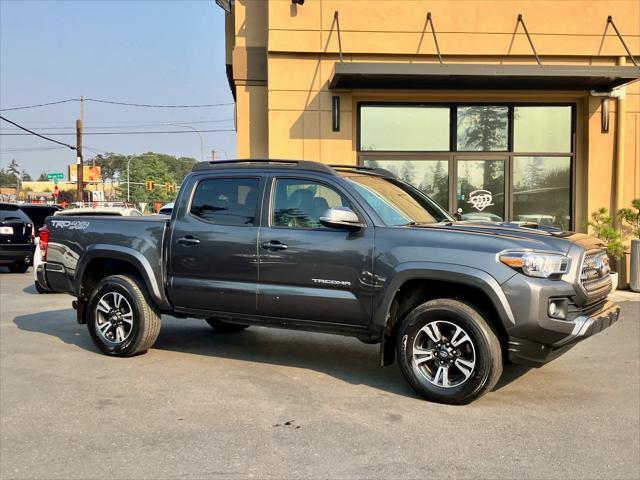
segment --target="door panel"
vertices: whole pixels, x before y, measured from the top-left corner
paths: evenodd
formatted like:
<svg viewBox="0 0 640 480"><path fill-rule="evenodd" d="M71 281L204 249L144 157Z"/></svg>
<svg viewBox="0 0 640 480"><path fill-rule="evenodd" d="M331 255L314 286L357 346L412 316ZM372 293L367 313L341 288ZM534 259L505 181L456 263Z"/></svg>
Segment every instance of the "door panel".
<svg viewBox="0 0 640 480"><path fill-rule="evenodd" d="M273 210L270 221L274 225L262 228L258 239L260 274L258 301L258 311L260 315L335 323L367 325L370 321L371 309L371 292L367 281L371 278L373 238L373 228L367 228L355 233L323 227L318 220L328 206L352 206L348 198L337 191L334 186L303 179L281 179L273 189Z"/></svg>
<svg viewBox="0 0 640 480"><path fill-rule="evenodd" d="M173 303L178 309L232 312L256 314L257 276L257 246L258 226L257 206L261 187L259 178L216 178L200 180L189 208L178 212L170 244L170 296Z"/></svg>

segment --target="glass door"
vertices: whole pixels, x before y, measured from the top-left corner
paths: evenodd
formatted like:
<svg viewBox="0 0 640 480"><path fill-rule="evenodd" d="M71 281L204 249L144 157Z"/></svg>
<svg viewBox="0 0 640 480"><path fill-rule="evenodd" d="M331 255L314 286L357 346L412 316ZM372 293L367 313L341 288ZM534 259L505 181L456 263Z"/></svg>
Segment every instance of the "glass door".
<svg viewBox="0 0 640 480"><path fill-rule="evenodd" d="M456 182L455 209L461 209L462 219L467 220L480 221L501 222L508 218L506 209L507 205L506 198L507 157L476 157L456 157L455 161L456 175Z"/></svg>

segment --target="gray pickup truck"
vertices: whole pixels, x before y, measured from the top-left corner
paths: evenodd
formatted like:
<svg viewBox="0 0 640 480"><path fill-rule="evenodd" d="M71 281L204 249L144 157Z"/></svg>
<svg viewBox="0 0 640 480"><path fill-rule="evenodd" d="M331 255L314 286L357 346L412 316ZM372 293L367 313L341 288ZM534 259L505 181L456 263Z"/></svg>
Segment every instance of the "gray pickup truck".
<svg viewBox="0 0 640 480"><path fill-rule="evenodd" d="M86 324L96 347L109 356L130 356L143 353L153 345L159 333L161 314L203 318L218 332L231 333L253 325L289 328L353 336L367 343L380 343L380 364L389 366L396 357L407 382L427 400L453 404L466 404L490 390L501 376L505 361L540 367L584 339L607 328L619 318L619 307L606 298L611 289L608 258L602 242L587 235L512 224L459 222L421 192L384 170L349 166L331 166L305 161L252 160L199 163L183 182L170 219L164 216L128 218L90 217L49 217L39 243L46 261L38 280L54 291L72 294L79 324Z"/></svg>

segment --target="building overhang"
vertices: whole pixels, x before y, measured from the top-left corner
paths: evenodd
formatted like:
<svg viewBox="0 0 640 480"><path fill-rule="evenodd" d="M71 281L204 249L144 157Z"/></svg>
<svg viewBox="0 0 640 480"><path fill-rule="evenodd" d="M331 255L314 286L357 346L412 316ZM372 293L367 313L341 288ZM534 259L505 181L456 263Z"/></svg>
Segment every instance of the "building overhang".
<svg viewBox="0 0 640 480"><path fill-rule="evenodd" d="M329 88L337 90L370 89L428 89L453 90L561 90L607 92L640 78L640 67L627 66L505 65L470 64L431 64L335 62Z"/></svg>

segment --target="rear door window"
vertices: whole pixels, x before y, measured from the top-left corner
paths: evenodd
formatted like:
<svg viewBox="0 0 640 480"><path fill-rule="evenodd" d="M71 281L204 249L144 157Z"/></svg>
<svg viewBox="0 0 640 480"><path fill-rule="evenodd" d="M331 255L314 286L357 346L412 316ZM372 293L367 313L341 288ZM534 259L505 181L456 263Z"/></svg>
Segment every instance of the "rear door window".
<svg viewBox="0 0 640 480"><path fill-rule="evenodd" d="M259 178L217 178L201 180L198 184L190 208L190 214L202 220L221 225L244 226L252 226L255 222L258 200Z"/></svg>

